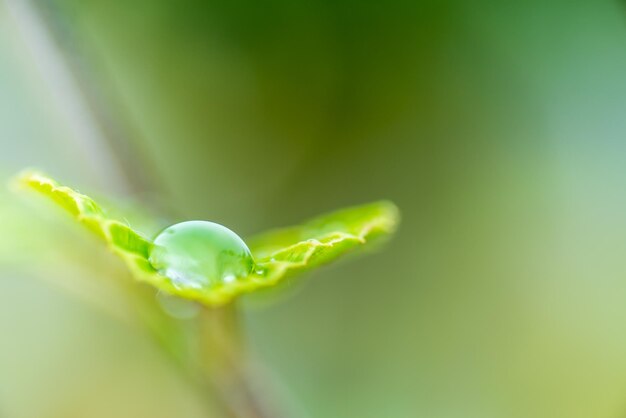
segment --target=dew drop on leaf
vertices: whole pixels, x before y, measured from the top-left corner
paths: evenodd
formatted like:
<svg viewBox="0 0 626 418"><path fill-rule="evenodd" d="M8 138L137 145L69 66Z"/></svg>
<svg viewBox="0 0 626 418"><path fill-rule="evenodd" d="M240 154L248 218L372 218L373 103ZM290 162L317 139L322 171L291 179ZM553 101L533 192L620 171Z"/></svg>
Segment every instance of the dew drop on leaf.
<svg viewBox="0 0 626 418"><path fill-rule="evenodd" d="M250 251L242 239L230 229L216 223L205 221L187 221L167 227L154 238L154 244L150 252L149 261L158 272L169 279L173 285L180 289L198 289L209 288L221 285L226 285L249 275L254 267L254 261Z"/></svg>

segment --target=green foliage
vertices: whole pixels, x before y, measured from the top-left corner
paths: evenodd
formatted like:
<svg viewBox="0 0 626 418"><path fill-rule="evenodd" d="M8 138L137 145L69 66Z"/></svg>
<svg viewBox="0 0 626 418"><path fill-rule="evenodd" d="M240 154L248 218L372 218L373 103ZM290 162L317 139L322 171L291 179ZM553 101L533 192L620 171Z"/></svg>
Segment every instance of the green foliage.
<svg viewBox="0 0 626 418"><path fill-rule="evenodd" d="M251 239L249 245L256 262L254 273L235 281L206 288L183 286L158 273L150 263L149 257L153 242L123 222L108 217L106 211L90 198L58 183L44 175L34 172L26 172L17 178L16 183L20 188L32 189L49 198L72 215L79 222L100 237L114 253L122 258L136 279L149 283L162 291L188 299L196 300L208 305L220 305L228 302L240 294L275 285L286 278L332 261L345 254L392 234L396 228L399 218L398 210L392 203L383 201L341 210L330 214L324 215L298 226L272 231Z"/></svg>

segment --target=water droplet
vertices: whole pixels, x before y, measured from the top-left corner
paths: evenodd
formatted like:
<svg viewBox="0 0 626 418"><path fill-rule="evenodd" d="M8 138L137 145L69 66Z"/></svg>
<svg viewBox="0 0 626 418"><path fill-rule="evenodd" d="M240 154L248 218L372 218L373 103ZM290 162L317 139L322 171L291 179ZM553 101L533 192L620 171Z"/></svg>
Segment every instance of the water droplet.
<svg viewBox="0 0 626 418"><path fill-rule="evenodd" d="M154 241L154 245L150 253L149 261L158 272L171 280L172 284L180 289L189 288L200 289L233 282L250 274L254 267L254 262L250 251L242 239L228 228L212 222L204 221L188 221L170 226L157 235Z"/></svg>
<svg viewBox="0 0 626 418"><path fill-rule="evenodd" d="M170 295L166 293L159 291L156 295L157 302L166 313L171 316L178 319L191 319L197 316L200 311L200 306L198 303L188 300Z"/></svg>

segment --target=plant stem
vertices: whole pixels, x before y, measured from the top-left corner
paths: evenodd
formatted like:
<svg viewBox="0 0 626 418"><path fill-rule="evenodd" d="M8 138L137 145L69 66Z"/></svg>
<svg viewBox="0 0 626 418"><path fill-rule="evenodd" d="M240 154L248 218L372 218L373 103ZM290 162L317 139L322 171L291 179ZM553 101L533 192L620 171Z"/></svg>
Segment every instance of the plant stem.
<svg viewBox="0 0 626 418"><path fill-rule="evenodd" d="M268 406L265 401L260 398L253 384L249 366L249 360L243 342L238 312L235 304L230 304L223 307L203 310L200 319L199 341L200 355L200 367L203 374L202 378L220 400L226 410L227 416L235 418L275 418L277 414L268 412Z"/></svg>
<svg viewBox="0 0 626 418"><path fill-rule="evenodd" d="M220 417L227 418L276 418L284 415L275 413L275 408L269 408L269 393L259 393L250 365L242 334L237 308L233 303L219 308L202 308L194 320L181 321L169 316L155 303L152 292L145 293L140 291L135 293L135 306L143 324L174 366L199 392L213 412L219 411Z"/></svg>

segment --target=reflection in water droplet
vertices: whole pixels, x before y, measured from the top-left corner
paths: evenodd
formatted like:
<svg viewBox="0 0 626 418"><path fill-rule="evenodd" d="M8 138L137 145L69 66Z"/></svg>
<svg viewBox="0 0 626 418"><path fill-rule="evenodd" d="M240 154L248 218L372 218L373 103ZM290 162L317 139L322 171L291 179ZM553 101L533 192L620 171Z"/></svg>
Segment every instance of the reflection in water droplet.
<svg viewBox="0 0 626 418"><path fill-rule="evenodd" d="M226 283L231 283L235 281L236 279L237 278L233 275L227 275L223 277L223 282Z"/></svg>
<svg viewBox="0 0 626 418"><path fill-rule="evenodd" d="M161 274L170 279L172 284L180 289L192 288L197 289L208 288L222 284L227 284L250 274L254 267L254 262L249 249L240 237L224 226L209 221L187 221L168 227L156 236L149 260L153 267Z"/></svg>

